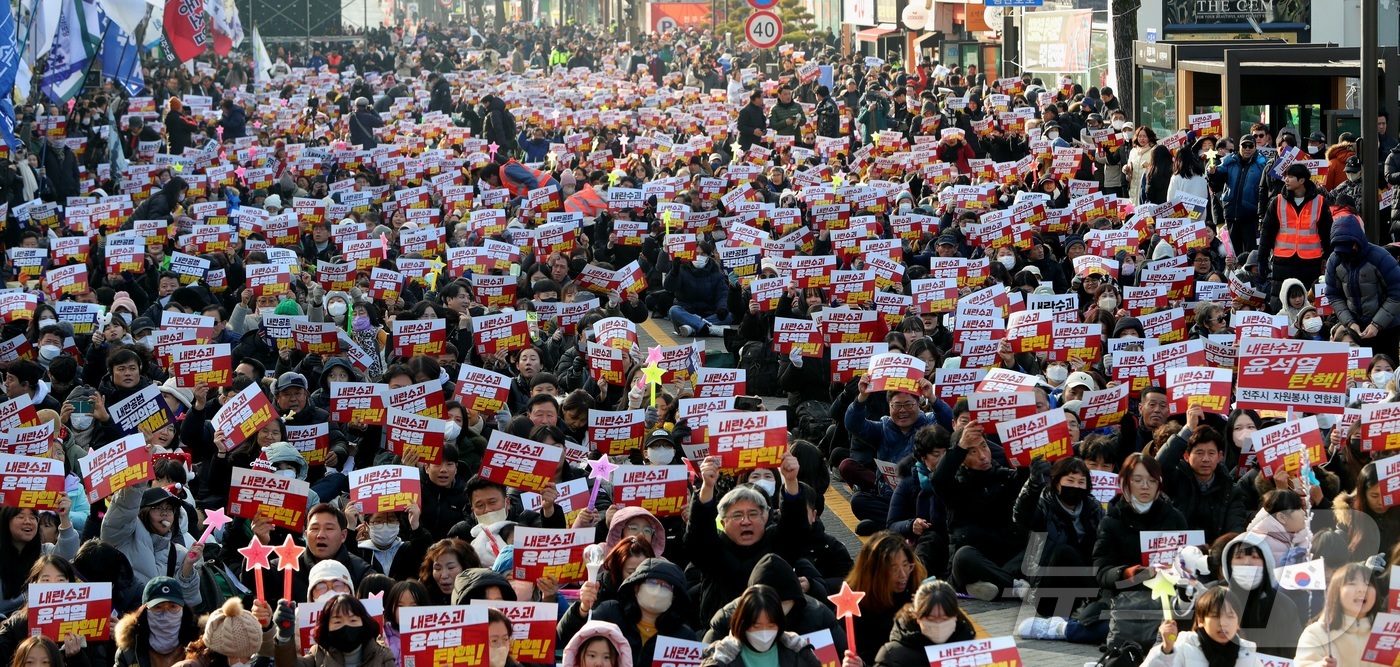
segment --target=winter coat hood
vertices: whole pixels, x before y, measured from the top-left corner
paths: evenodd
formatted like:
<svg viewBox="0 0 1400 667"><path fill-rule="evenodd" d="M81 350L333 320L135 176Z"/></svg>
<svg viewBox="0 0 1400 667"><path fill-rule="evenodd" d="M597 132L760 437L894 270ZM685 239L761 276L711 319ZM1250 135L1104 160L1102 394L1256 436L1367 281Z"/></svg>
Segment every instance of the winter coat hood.
<svg viewBox="0 0 1400 667"><path fill-rule="evenodd" d="M604 637L609 641L618 655L617 667L632 667L632 653L631 646L619 627L615 624L603 621L589 621L570 640L564 650L563 665L578 665L578 654L584 644L596 637Z"/></svg>
<svg viewBox="0 0 1400 667"><path fill-rule="evenodd" d="M1242 545L1254 546L1262 555L1264 574L1271 588L1277 587L1274 578L1274 558L1264 535L1251 532L1246 532L1240 534L1229 542L1221 553L1220 566L1222 581L1230 582L1231 558L1235 550Z"/></svg>
<svg viewBox="0 0 1400 667"><path fill-rule="evenodd" d="M453 605L461 605L466 604L473 599L480 599L485 589L494 586L498 587L503 598L510 601L516 601L514 590L506 577L488 568L473 568L464 571L458 575L455 581L451 600Z"/></svg>
<svg viewBox="0 0 1400 667"><path fill-rule="evenodd" d="M348 372L351 382L363 382L363 378L358 371L345 357L332 357L327 360L322 368L320 378L320 383L322 388L329 391L329 371L334 368L338 367L343 368Z"/></svg>
<svg viewBox="0 0 1400 667"><path fill-rule="evenodd" d="M778 555L771 553L761 558L751 573L747 583L751 587L758 584L763 584L773 587L778 594L780 600L802 600L804 596L798 577L792 566Z"/></svg>
<svg viewBox="0 0 1400 667"><path fill-rule="evenodd" d="M294 466L299 480L305 480L307 475L307 464L301 453L292 444L285 442L277 442L268 446L263 450L269 463L275 467L277 463L289 463Z"/></svg>
<svg viewBox="0 0 1400 667"><path fill-rule="evenodd" d="M1331 243L1335 249L1339 243L1355 243L1363 250L1370 244L1364 232L1360 220L1354 215L1347 214L1334 219L1331 231ZM1360 252L1353 256L1361 256Z"/></svg>
<svg viewBox="0 0 1400 667"><path fill-rule="evenodd" d="M666 546L665 541L666 530L660 520L647 510L641 507L632 506L621 509L616 512L611 522L605 543L607 551L611 551L623 537L628 522L636 518L643 517L647 519L654 531L651 541L653 556L658 558L662 557Z"/></svg>
<svg viewBox="0 0 1400 667"><path fill-rule="evenodd" d="M687 590L687 581L683 572L671 562L657 558L644 559L632 575L624 580L619 588L618 593L620 599L635 600L635 587L650 579L659 579L672 585L673 595L672 610L690 610L691 604Z"/></svg>

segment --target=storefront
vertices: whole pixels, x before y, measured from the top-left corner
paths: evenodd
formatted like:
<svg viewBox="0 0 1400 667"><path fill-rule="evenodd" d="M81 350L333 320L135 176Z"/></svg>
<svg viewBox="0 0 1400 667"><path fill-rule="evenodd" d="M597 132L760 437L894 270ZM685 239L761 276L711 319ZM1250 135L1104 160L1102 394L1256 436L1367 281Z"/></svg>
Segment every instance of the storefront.
<svg viewBox="0 0 1400 667"><path fill-rule="evenodd" d="M1146 42L1134 42L1134 71L1137 106L1133 121L1152 127L1159 136L1170 135L1188 126L1191 114L1221 113L1225 135L1239 138L1256 122L1265 123L1274 131L1287 127L1296 129L1303 137L1317 130L1325 133L1331 143L1342 131L1363 132L1375 125L1362 123L1355 110L1347 107L1347 80L1360 76L1359 49L1307 44L1291 44L1281 39L1246 41L1239 40ZM1400 90L1400 55L1394 47L1380 52L1380 90Z"/></svg>

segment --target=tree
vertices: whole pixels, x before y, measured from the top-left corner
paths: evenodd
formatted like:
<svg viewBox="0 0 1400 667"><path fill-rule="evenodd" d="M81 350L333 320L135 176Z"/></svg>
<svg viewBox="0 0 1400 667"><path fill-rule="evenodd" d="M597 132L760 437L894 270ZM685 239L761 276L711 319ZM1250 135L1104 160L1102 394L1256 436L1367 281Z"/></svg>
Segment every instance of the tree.
<svg viewBox="0 0 1400 667"><path fill-rule="evenodd" d="M781 43L798 43L807 41L815 29L814 16L807 11L805 0L779 0L774 9L781 20L784 32ZM743 40L745 23L754 10L746 0L721 0L717 9L720 21L716 34L730 33Z"/></svg>

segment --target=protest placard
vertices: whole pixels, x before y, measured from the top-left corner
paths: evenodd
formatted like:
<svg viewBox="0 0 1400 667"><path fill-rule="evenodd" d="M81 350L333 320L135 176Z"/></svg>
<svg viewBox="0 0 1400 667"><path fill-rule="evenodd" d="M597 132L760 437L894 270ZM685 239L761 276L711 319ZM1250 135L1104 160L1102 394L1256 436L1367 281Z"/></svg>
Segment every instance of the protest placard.
<svg viewBox="0 0 1400 667"><path fill-rule="evenodd" d="M517 526L514 535L514 579L534 582L542 577L554 577L561 585L586 581L587 573L582 550L594 543L592 528L565 529L551 529Z"/></svg>
<svg viewBox="0 0 1400 667"><path fill-rule="evenodd" d="M363 514L405 511L411 505L421 505L421 486L420 473L417 467L398 465L379 465L349 472L350 502L358 505Z"/></svg>
<svg viewBox="0 0 1400 667"><path fill-rule="evenodd" d="M1017 466L1029 466L1033 458L1042 458L1048 461L1054 461L1072 454L1072 445L1064 410L1052 410L1009 421L996 422L996 430L1009 460L1014 461Z"/></svg>
<svg viewBox="0 0 1400 667"><path fill-rule="evenodd" d="M785 412L773 411L769 412L737 412L714 414L710 417L708 433L710 455L719 457L721 470L733 471L748 470L761 467L778 468L787 449L787 421Z"/></svg>
<svg viewBox="0 0 1400 667"><path fill-rule="evenodd" d="M51 458L9 454L0 454L0 506L55 511L59 506L59 499L66 497L65 475L63 461Z"/></svg>
<svg viewBox="0 0 1400 667"><path fill-rule="evenodd" d="M1193 367L1173 368L1166 371L1166 384L1171 414L1184 414L1192 405L1199 405L1204 412L1223 415L1229 414L1233 372L1227 368Z"/></svg>
<svg viewBox="0 0 1400 667"><path fill-rule="evenodd" d="M1197 530L1171 531L1144 530L1139 532L1139 539L1141 555L1141 565L1148 568L1157 565L1167 566L1175 563L1179 549L1188 546L1195 546L1206 548L1205 531Z"/></svg>
<svg viewBox="0 0 1400 667"><path fill-rule="evenodd" d="M644 410L608 411L588 409L588 437L598 451L608 456L624 455L634 450L640 450L646 435L646 419Z"/></svg>
<svg viewBox="0 0 1400 667"><path fill-rule="evenodd" d="M922 396L921 382L924 378L926 364L919 358L899 353L883 353L870 358L869 362L870 392L898 392Z"/></svg>
<svg viewBox="0 0 1400 667"><path fill-rule="evenodd" d="M1348 374L1349 344L1316 341L1246 338L1240 341L1236 408L1246 409L1271 410L1283 405L1290 405L1300 410L1315 413L1342 414L1347 397L1346 384Z"/></svg>
<svg viewBox="0 0 1400 667"><path fill-rule="evenodd" d="M386 392L384 386L374 383L352 382L330 382L328 386L329 409L332 420L338 423L355 424L383 424L386 418Z"/></svg>
<svg viewBox="0 0 1400 667"><path fill-rule="evenodd" d="M147 482L155 477L151 461L151 453L142 434L133 434L93 451L79 461L89 502L94 503L125 488Z"/></svg>
<svg viewBox="0 0 1400 667"><path fill-rule="evenodd" d="M259 385L251 384L223 404L213 417L213 427L226 437L225 448L230 451L241 444L268 423L279 418L279 414Z"/></svg>
<svg viewBox="0 0 1400 667"><path fill-rule="evenodd" d="M623 465L613 472L612 479L612 497L614 502L626 506L639 506L660 517L681 515L688 498L689 473L684 465L643 466Z"/></svg>
<svg viewBox="0 0 1400 667"><path fill-rule="evenodd" d="M308 508L310 485L305 481L260 470L233 468L228 495L228 515L251 520L266 519L276 526L299 533L305 529L305 514Z"/></svg>
<svg viewBox="0 0 1400 667"><path fill-rule="evenodd" d="M498 609L510 620L512 629L510 653L511 659L524 664L549 664L554 661L558 618L558 605L553 602L515 602L500 600L474 600L469 604Z"/></svg>
<svg viewBox="0 0 1400 667"><path fill-rule="evenodd" d="M386 409L386 421L384 426L385 444L387 449L401 457L413 453L418 461L430 465L442 463L446 428L446 422L441 419L426 417L390 407Z"/></svg>
<svg viewBox="0 0 1400 667"><path fill-rule="evenodd" d="M509 395L512 379L505 375L466 364L459 368L454 399L470 410L493 415L506 405Z"/></svg>
<svg viewBox="0 0 1400 667"><path fill-rule="evenodd" d="M563 453L562 448L539 443L507 434L496 429L491 434L479 473L482 477L509 487L538 492L553 481Z"/></svg>
<svg viewBox="0 0 1400 667"><path fill-rule="evenodd" d="M157 385L153 383L122 400L107 407L112 420L123 434L151 433L173 423L173 416Z"/></svg>
<svg viewBox="0 0 1400 667"><path fill-rule="evenodd" d="M488 646L489 640L487 607L470 605L466 606L442 606L398 607L398 617L403 667L476 667L488 663Z"/></svg>
<svg viewBox="0 0 1400 667"><path fill-rule="evenodd" d="M81 636L92 642L105 641L111 638L112 598L112 584L107 582L85 583L36 583L27 585L27 613L28 629L32 636L44 636L58 642L60 647L69 635Z"/></svg>

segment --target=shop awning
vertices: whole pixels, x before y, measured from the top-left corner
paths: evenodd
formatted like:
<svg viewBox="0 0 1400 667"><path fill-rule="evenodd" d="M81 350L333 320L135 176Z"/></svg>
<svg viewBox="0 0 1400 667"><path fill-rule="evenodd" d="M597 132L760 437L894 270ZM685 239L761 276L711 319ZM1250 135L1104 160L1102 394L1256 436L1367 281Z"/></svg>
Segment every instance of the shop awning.
<svg viewBox="0 0 1400 667"><path fill-rule="evenodd" d="M856 33L855 37L858 41L875 42L882 37L899 30L895 24L880 24L879 26L862 30Z"/></svg>

